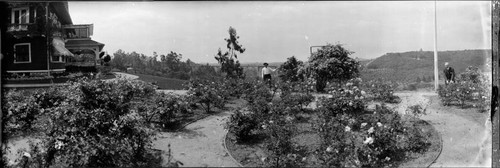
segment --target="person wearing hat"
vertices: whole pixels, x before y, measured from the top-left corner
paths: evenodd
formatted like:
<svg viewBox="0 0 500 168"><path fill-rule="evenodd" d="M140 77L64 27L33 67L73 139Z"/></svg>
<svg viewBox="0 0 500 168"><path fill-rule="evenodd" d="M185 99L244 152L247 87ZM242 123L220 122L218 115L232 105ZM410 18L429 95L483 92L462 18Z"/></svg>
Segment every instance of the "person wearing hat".
<svg viewBox="0 0 500 168"><path fill-rule="evenodd" d="M264 68L262 68L262 76L263 80L268 82L270 85L271 77L271 72L277 71L275 70L277 69L273 69L269 67L268 68L268 63L264 63L263 66L264 64Z"/></svg>
<svg viewBox="0 0 500 168"><path fill-rule="evenodd" d="M447 85L451 82L455 83L455 73L453 68L449 66L449 63L447 62L445 62L445 67L444 72L446 80L445 78L445 84Z"/></svg>

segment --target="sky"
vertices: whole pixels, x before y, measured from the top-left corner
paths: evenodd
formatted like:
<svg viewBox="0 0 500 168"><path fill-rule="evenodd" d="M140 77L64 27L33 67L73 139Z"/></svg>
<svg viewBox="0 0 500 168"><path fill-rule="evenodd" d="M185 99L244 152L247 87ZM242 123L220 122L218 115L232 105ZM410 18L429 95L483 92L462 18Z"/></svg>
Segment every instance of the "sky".
<svg viewBox="0 0 500 168"><path fill-rule="evenodd" d="M150 56L155 52L166 55L171 51L182 54L184 60L189 59L197 63L216 63L214 57L218 50L227 51L225 39L229 37L228 30L230 26L236 29L240 44L247 50L238 56L239 62L282 62L292 56L304 61L310 56L310 47L331 44L343 44L346 49L355 52L350 57L372 59L393 52L401 52L422 50L434 51L434 1L349 1L345 2L339 1L290 2L280 1L200 2L183 2L179 1L167 2L96 2L86 1L84 2L69 2L69 11L74 24L95 24L92 39L105 44L104 50L111 54L121 49L128 53L133 51ZM491 5L489 1L437 1L437 46L439 51L473 49L491 49Z"/></svg>

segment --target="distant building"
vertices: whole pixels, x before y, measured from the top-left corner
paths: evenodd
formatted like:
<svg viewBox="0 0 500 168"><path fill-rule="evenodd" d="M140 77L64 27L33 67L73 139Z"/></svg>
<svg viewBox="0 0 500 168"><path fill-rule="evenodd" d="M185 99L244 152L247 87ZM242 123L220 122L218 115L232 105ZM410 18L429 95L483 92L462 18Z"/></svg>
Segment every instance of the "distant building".
<svg viewBox="0 0 500 168"><path fill-rule="evenodd" d="M74 61L79 56L83 54L94 59L92 61L95 67L98 59L98 54L104 46L104 44L96 42L90 39L93 30L93 25L74 25L70 16L67 2L54 2L7 2L6 4L8 11L2 13L1 17L5 17L7 21L6 30L2 35L1 53L5 56L2 61L2 73L24 73L22 74L64 72L68 61Z"/></svg>

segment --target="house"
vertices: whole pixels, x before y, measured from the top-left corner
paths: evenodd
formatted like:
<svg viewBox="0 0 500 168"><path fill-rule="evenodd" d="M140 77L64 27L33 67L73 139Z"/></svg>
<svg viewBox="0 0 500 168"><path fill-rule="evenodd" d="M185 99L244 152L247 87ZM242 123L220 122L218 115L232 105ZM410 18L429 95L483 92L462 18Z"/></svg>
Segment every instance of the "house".
<svg viewBox="0 0 500 168"><path fill-rule="evenodd" d="M1 7L8 10L1 12L2 20L6 20L8 23L3 25L1 37L2 41L0 51L3 55L2 64L2 74L19 74L28 75L44 73L49 75L53 73L64 72L69 61L74 61L79 56L84 55L92 58L87 62L92 62L95 67L98 58L98 54L105 45L90 39L93 29L93 24L81 25L74 25L70 16L67 2L60 2L52 1L50 2L2 2L5 7Z"/></svg>

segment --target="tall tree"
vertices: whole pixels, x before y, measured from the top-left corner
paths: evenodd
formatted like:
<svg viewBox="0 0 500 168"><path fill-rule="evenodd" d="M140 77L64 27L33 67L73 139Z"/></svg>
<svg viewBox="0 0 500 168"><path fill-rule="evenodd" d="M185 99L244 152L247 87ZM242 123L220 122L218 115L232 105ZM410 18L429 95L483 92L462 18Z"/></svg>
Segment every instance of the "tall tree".
<svg viewBox="0 0 500 168"><path fill-rule="evenodd" d="M229 50L223 53L221 49L219 48L218 52L215 58L219 63L221 66L221 71L225 73L227 78L243 78L244 76L243 69L240 65L239 61L237 60L238 52L241 54L245 51L245 47L244 49L241 44L238 43L239 36L238 36L236 31L233 27L229 27L229 38L224 39L227 43L227 49Z"/></svg>

